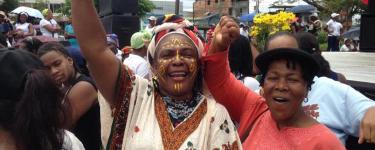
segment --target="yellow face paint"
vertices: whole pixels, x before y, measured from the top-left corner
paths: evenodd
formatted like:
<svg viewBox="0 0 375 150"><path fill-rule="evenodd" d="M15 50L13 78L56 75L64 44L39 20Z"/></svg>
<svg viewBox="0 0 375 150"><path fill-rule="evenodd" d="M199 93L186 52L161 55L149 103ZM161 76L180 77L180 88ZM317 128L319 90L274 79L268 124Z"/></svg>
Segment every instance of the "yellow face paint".
<svg viewBox="0 0 375 150"><path fill-rule="evenodd" d="M177 50L176 54L177 52L176 56L176 60L180 60L180 50Z"/></svg>
<svg viewBox="0 0 375 150"><path fill-rule="evenodd" d="M193 80L195 78L198 71L198 56L196 51L196 47L192 41L181 35L174 35L169 37L162 41L157 48L156 58L157 63L155 67L155 75L158 77L160 86L167 95L178 95L184 93L190 89L194 83ZM173 77L168 76L169 71L173 72L178 67L180 71L184 68L183 72L184 71L188 73L185 80L180 81L178 80L174 80Z"/></svg>
<svg viewBox="0 0 375 150"><path fill-rule="evenodd" d="M167 62L169 61L164 60L160 60L159 62L158 69L157 70L160 75L164 75L166 71Z"/></svg>
<svg viewBox="0 0 375 150"><path fill-rule="evenodd" d="M170 61L166 60L159 60L159 64L155 73L155 74L158 78L159 80L164 82L165 80L163 76L166 74L166 70L167 66L168 65Z"/></svg>
<svg viewBox="0 0 375 150"><path fill-rule="evenodd" d="M161 49L166 49L178 47L188 46L190 47L194 47L196 46L192 45L193 44L185 40L178 38L172 38L161 45Z"/></svg>
<svg viewBox="0 0 375 150"><path fill-rule="evenodd" d="M182 84L180 83L175 83L174 86L174 91L177 93L181 93Z"/></svg>
<svg viewBox="0 0 375 150"><path fill-rule="evenodd" d="M197 71L197 64L195 60L195 59L190 60L193 62L189 65L189 71L193 74L195 74Z"/></svg>
<svg viewBox="0 0 375 150"><path fill-rule="evenodd" d="M184 61L188 61L190 62L190 66L189 64L188 69L191 74L195 74L197 72L197 68L198 69L196 60L193 58L186 58L180 55L180 50L176 50L176 56L172 58L166 59L162 59L158 61L159 63L158 67L157 68L157 73L155 74L161 75L158 77L162 78L166 73L166 70L169 64L174 61L180 60ZM176 88L177 90L177 87Z"/></svg>
<svg viewBox="0 0 375 150"><path fill-rule="evenodd" d="M174 91L177 92L177 84L178 83L174 84Z"/></svg>

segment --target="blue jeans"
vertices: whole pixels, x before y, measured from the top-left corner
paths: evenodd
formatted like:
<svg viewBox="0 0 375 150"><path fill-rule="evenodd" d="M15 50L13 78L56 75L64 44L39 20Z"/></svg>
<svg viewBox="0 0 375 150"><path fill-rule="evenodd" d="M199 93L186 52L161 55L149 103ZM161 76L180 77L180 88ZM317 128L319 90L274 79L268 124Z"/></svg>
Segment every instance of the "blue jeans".
<svg viewBox="0 0 375 150"><path fill-rule="evenodd" d="M328 36L328 46L327 51L339 51L339 44L338 37L336 36Z"/></svg>

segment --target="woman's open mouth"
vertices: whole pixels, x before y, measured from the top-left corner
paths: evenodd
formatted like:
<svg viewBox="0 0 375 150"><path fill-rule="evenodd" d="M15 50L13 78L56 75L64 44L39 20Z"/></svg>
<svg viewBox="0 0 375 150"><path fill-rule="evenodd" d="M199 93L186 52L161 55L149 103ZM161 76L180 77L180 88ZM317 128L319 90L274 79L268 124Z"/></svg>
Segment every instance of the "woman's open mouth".
<svg viewBox="0 0 375 150"><path fill-rule="evenodd" d="M274 101L277 103L281 104L285 104L285 103L289 102L289 100L285 98L279 97L274 97L273 100Z"/></svg>
<svg viewBox="0 0 375 150"><path fill-rule="evenodd" d="M181 81L185 79L188 75L188 73L183 71L177 71L175 72L169 73L168 76L169 77L173 80L177 81Z"/></svg>

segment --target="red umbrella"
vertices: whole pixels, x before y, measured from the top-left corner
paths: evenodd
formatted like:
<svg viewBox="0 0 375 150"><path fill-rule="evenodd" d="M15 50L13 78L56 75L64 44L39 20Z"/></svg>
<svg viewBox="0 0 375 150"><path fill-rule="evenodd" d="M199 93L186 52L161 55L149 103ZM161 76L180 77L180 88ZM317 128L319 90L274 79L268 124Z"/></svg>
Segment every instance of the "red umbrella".
<svg viewBox="0 0 375 150"><path fill-rule="evenodd" d="M362 0L363 3L367 5L368 4L368 0Z"/></svg>

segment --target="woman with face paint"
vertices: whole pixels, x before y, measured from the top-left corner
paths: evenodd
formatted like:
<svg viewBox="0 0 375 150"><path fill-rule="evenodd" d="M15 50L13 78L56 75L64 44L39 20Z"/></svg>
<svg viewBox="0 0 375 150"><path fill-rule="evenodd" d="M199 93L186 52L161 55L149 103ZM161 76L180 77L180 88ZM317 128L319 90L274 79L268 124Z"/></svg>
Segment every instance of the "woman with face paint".
<svg viewBox="0 0 375 150"><path fill-rule="evenodd" d="M96 82L103 97L99 98L101 110L102 140L103 146L107 149L164 149L168 150L185 149L241 149L241 145L234 126L225 108L210 98L205 96L202 91L202 82L201 67L199 59L204 46L203 43L189 27L191 23L181 17L173 15L165 16L159 19L154 30L155 34L148 47L148 59L153 76L151 81L135 76L130 69L115 58L113 53L105 46L105 34L100 22L96 17L87 18L87 16L97 16L92 0L72 0L73 26L83 53L88 62L90 71ZM224 30L219 30L215 35L221 37L225 42L212 43L212 48L226 49L230 43L231 39L235 39L240 34L232 31L238 27L232 19L226 19L217 27Z"/></svg>

